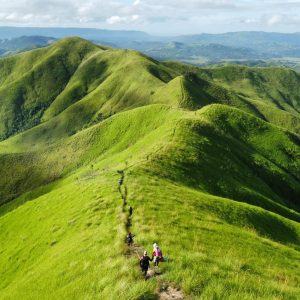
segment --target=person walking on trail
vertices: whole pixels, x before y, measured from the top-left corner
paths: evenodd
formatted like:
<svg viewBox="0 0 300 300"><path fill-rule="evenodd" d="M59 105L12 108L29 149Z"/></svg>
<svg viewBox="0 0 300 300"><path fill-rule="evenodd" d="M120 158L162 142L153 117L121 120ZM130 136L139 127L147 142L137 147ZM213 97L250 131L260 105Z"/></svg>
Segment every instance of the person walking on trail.
<svg viewBox="0 0 300 300"><path fill-rule="evenodd" d="M131 218L133 211L133 209L130 205L129 210L129 215Z"/></svg>
<svg viewBox="0 0 300 300"><path fill-rule="evenodd" d="M129 232L126 238L126 240L129 247L133 242L133 240L134 234L133 236L131 232Z"/></svg>
<svg viewBox="0 0 300 300"><path fill-rule="evenodd" d="M154 262L154 266L158 267L159 262L163 260L163 257L162 252L157 243L154 243L153 245L153 249L152 258Z"/></svg>
<svg viewBox="0 0 300 300"><path fill-rule="evenodd" d="M146 278L148 270L150 263L153 259L152 259L147 255L147 251L144 251L144 253L142 257L140 259L140 264L141 270L143 273L145 278Z"/></svg>
<svg viewBox="0 0 300 300"><path fill-rule="evenodd" d="M118 182L120 187L123 183L123 178L124 177L120 178Z"/></svg>

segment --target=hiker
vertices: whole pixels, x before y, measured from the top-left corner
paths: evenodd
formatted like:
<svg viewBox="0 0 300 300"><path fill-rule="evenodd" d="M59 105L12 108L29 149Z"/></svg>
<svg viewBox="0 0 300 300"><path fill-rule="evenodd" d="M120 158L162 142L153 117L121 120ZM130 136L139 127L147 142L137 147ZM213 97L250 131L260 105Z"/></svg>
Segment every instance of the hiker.
<svg viewBox="0 0 300 300"><path fill-rule="evenodd" d="M129 216L132 216L133 210L133 209L130 205L129 210Z"/></svg>
<svg viewBox="0 0 300 300"><path fill-rule="evenodd" d="M157 243L154 243L153 245L153 249L152 258L154 262L154 266L157 266L158 268L159 261L163 261L163 257L162 252Z"/></svg>
<svg viewBox="0 0 300 300"><path fill-rule="evenodd" d="M148 270L150 263L153 259L152 259L147 255L147 251L144 251L144 255L140 258L140 264L141 270L143 273L145 277L146 278Z"/></svg>
<svg viewBox="0 0 300 300"><path fill-rule="evenodd" d="M123 177L121 177L118 182L119 184L120 187L123 183Z"/></svg>
<svg viewBox="0 0 300 300"><path fill-rule="evenodd" d="M133 242L133 240L134 234L133 236L131 232L129 232L126 238L126 240L129 247Z"/></svg>

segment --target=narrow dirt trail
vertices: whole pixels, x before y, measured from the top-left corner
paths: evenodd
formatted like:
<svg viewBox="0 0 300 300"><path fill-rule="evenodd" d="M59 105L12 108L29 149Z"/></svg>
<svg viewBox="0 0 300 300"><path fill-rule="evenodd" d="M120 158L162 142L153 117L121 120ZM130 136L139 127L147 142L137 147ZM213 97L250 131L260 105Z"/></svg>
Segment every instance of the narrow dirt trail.
<svg viewBox="0 0 300 300"><path fill-rule="evenodd" d="M125 180L125 170L119 170L118 172L121 176L118 182L118 189L121 197L122 203L122 210L127 216L125 225L126 231L127 233L131 232L133 214L128 213L127 215L127 211L129 212L129 207L127 201L128 189L124 182ZM158 294L158 299L163 300L182 300L186 298L179 288L173 288L167 284L163 284L160 288ZM133 242L132 244L128 245L127 251L125 252L125 256L129 258L130 257L135 256L138 260L143 255L144 249L143 247ZM149 269L145 278L146 280L160 275L160 274L157 270L149 268ZM125 240L126 244L128 242Z"/></svg>
<svg viewBox="0 0 300 300"><path fill-rule="evenodd" d="M127 200L128 190L128 189L125 183L125 170L119 170L118 172L121 176L118 182L120 184L119 185L118 189L121 197L122 203L122 207L123 213L127 214L128 211L129 213L129 208ZM142 255L143 255L144 249L143 247L133 242L132 244L128 245L127 251L125 252L125 256L130 257L134 256L139 260ZM133 215L128 214L125 225L126 231L128 233L129 233L132 226L132 221ZM154 271L149 268L146 278L147 279L159 275L159 273Z"/></svg>

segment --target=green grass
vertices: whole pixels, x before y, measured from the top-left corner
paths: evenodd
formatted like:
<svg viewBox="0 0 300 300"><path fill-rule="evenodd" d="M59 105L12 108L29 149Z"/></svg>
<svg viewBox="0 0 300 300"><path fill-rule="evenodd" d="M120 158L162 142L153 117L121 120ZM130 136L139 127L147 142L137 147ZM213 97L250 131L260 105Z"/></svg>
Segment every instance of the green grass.
<svg viewBox="0 0 300 300"><path fill-rule="evenodd" d="M41 112L35 126L25 117L22 132L0 142L0 238L3 242L0 251L0 299L157 299L161 286L168 285L178 287L191 299L298 299L300 295L300 203L300 153L299 120L296 75L288 71L231 67L207 70L174 63L159 63L134 51L99 48L83 40L66 39L48 48L37 50L0 61L8 71L1 78L0 90L7 88L8 82L25 84L23 78L39 60L39 68L43 69L50 56L60 50L69 60L73 68L62 89ZM161 275L145 281L140 274L136 255L126 256L128 249L124 242L127 228L128 206L124 207L118 191L118 172L125 169L125 183L128 193L127 201L134 209L131 229L139 246L151 252L152 242L158 242L169 261L161 264ZM284 78L289 77L290 100L283 103ZM45 93L45 78L38 83ZM250 80L254 75L261 79L256 82ZM24 64L13 64L23 58ZM50 91L57 94L59 87ZM7 115L11 123L15 118ZM282 103L280 108L273 104Z"/></svg>

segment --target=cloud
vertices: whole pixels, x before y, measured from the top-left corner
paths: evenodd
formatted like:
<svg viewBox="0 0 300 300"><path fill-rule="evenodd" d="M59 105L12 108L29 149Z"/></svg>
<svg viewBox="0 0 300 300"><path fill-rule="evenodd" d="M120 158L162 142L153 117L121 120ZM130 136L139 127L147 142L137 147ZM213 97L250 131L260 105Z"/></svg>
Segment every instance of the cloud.
<svg viewBox="0 0 300 300"><path fill-rule="evenodd" d="M133 6L137 6L141 4L141 1L140 0L136 0L133 2Z"/></svg>
<svg viewBox="0 0 300 300"><path fill-rule="evenodd" d="M108 24L112 24L110 25L121 23L123 18L119 16L112 16L110 17L106 20Z"/></svg>
<svg viewBox="0 0 300 300"><path fill-rule="evenodd" d="M123 16L123 17L115 15L116 16L112 16L106 19L106 22L111 25L113 25L123 23L132 23L138 21L140 17L139 15Z"/></svg>
<svg viewBox="0 0 300 300"><path fill-rule="evenodd" d="M198 11L198 12L202 10L214 10L231 9L235 9L239 8L243 6L243 1L221 0L187 0L183 2L182 0L166 0L162 1L158 0L147 0L149 1L144 1L147 6L153 8L158 7L171 8L169 9L175 8L179 11L184 11L193 9L194 10Z"/></svg>
<svg viewBox="0 0 300 300"><path fill-rule="evenodd" d="M273 15L267 18L266 23L267 25L271 27L272 26L282 23L284 20L284 16L282 15L276 14L274 15Z"/></svg>
<svg viewBox="0 0 300 300"><path fill-rule="evenodd" d="M232 31L241 30L267 30L271 28L284 29L291 31L299 31L300 7L300 0L183 0L84 0L0 0L0 25L44 26L68 26L128 29L155 31L160 34L171 32L176 34L186 33Z"/></svg>
<svg viewBox="0 0 300 300"><path fill-rule="evenodd" d="M242 19L241 23L250 24L254 24L258 23L258 20L255 18L247 18L243 20Z"/></svg>
<svg viewBox="0 0 300 300"><path fill-rule="evenodd" d="M269 27L275 27L277 28L279 26L295 26L295 27L300 25L300 16L296 14L281 14L277 13L279 14L263 15L261 19L261 23L264 24Z"/></svg>

